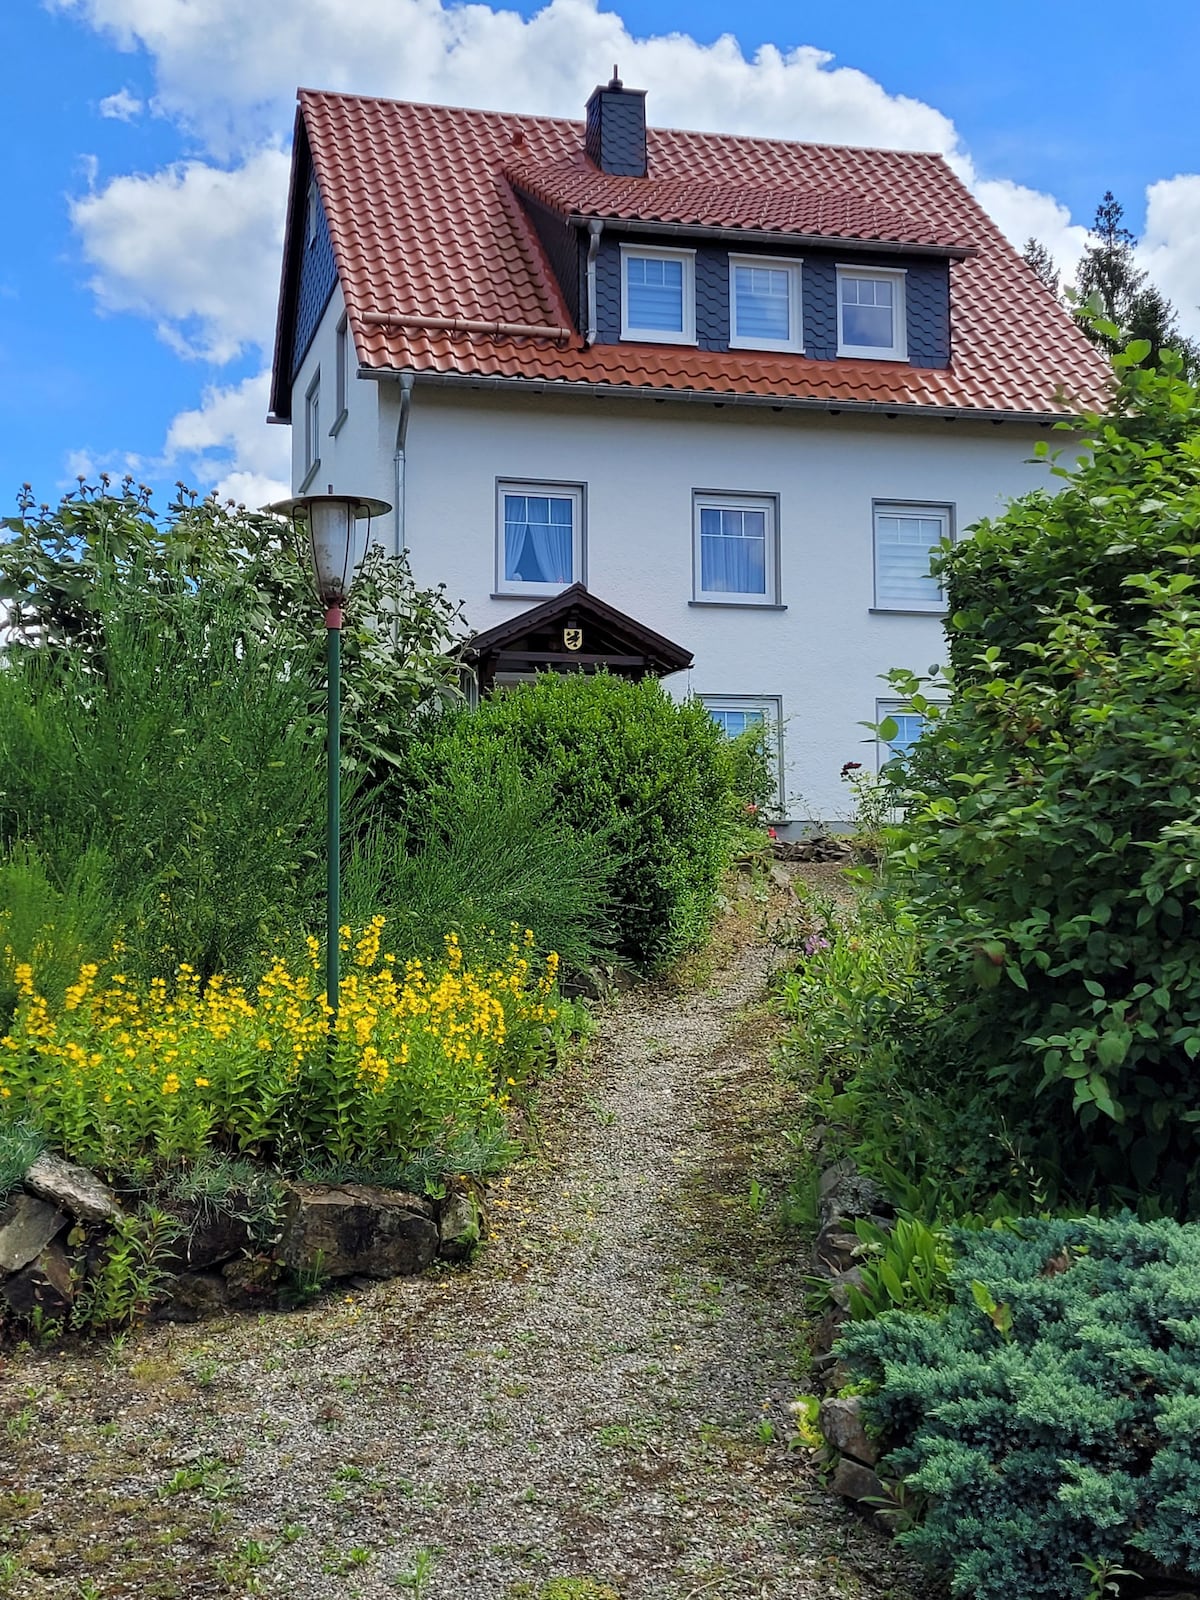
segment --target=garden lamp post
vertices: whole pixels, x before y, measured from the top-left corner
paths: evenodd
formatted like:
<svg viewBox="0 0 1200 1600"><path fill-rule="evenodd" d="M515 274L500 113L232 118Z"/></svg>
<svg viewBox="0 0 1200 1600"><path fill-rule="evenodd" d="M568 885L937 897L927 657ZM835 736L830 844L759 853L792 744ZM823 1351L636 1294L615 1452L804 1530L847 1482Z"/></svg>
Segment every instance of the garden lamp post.
<svg viewBox="0 0 1200 1600"><path fill-rule="evenodd" d="M339 995L340 853L340 687L343 608L368 547L372 519L387 514L392 507L384 501L358 496L337 495L329 493L305 495L277 502L264 509L290 518L297 547L308 564L316 596L325 611L327 658L327 904L326 995L331 1014L336 1015Z"/></svg>

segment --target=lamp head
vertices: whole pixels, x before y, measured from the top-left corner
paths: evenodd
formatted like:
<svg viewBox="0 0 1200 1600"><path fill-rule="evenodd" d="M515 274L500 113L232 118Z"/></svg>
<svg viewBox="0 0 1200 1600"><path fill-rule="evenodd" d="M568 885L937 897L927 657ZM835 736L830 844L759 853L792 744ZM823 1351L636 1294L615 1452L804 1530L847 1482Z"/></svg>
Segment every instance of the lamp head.
<svg viewBox="0 0 1200 1600"><path fill-rule="evenodd" d="M330 493L305 495L269 504L264 510L289 517L298 549L305 553L318 598L325 607L341 606L347 599L370 542L370 525L373 518L387 514L392 509L389 503L368 497Z"/></svg>

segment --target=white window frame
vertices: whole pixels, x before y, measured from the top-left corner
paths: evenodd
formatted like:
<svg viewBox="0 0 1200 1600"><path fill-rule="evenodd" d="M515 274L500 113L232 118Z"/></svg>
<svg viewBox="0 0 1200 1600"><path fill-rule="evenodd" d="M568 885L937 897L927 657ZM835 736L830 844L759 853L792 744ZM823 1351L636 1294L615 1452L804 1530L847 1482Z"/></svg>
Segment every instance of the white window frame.
<svg viewBox="0 0 1200 1600"><path fill-rule="evenodd" d="M837 269L837 355L867 359L907 361L906 271L901 269L838 264ZM843 284L849 280L890 281L894 286L893 309L893 345L889 348L859 346L847 344L843 339Z"/></svg>
<svg viewBox="0 0 1200 1600"><path fill-rule="evenodd" d="M708 710L727 710L745 712L762 711L765 723L773 735L774 748L772 754L776 768L777 788L775 805L782 811L784 806L785 782L783 739L783 697L778 695L732 695L703 693L695 697Z"/></svg>
<svg viewBox="0 0 1200 1600"><path fill-rule="evenodd" d="M777 494L695 489L693 493L693 602L706 605L725 605L738 607L759 606L779 608L779 508ZM765 593L759 594L724 591L710 591L702 589L701 512L707 508L722 510L750 510L766 512Z"/></svg>
<svg viewBox="0 0 1200 1600"><path fill-rule="evenodd" d="M913 711L903 699L877 699L875 703L875 723L876 727L889 717L910 716L921 716L921 713ZM877 770L881 770L890 761L902 757L900 752L893 752L890 746L876 734L876 762ZM949 703L944 701L930 701L931 705L943 708ZM928 723L929 718L923 718L924 723Z"/></svg>
<svg viewBox="0 0 1200 1600"><path fill-rule="evenodd" d="M320 468L320 402L321 372L318 366L305 392L304 409L304 474L301 487L302 493Z"/></svg>
<svg viewBox="0 0 1200 1600"><path fill-rule="evenodd" d="M690 345L697 344L695 298L695 249L674 249L621 243L621 339L625 341ZM633 259L677 260L682 263L683 330L679 332L630 328L628 320L628 262Z"/></svg>
<svg viewBox="0 0 1200 1600"><path fill-rule="evenodd" d="M730 254L729 259L729 306L730 348L803 353L802 261L797 258L780 258L763 256ZM757 267L786 272L788 276L789 324L791 335L786 341L740 336L737 333L737 308L736 269L740 267Z"/></svg>
<svg viewBox="0 0 1200 1600"><path fill-rule="evenodd" d="M495 595L500 596L529 597L543 598L558 594L575 583L585 582L585 484L542 480L498 479L496 483L495 522ZM507 493L571 499L573 503L572 526L572 576L564 583L533 583L507 579L505 575L505 529L504 498Z"/></svg>
<svg viewBox="0 0 1200 1600"><path fill-rule="evenodd" d="M335 417L329 431L331 437L336 436L344 422L348 411L347 401L348 393L350 336L348 330L348 315L344 312L336 326L335 341Z"/></svg>
<svg viewBox="0 0 1200 1600"><path fill-rule="evenodd" d="M881 515L905 516L940 519L943 526L943 537L955 540L955 505L944 502L911 502L899 500L873 500L872 505L872 555L874 611L902 614L941 615L946 612L945 590L939 582L937 600L923 603L917 601L902 604L880 598L879 590L879 559L878 520Z"/></svg>

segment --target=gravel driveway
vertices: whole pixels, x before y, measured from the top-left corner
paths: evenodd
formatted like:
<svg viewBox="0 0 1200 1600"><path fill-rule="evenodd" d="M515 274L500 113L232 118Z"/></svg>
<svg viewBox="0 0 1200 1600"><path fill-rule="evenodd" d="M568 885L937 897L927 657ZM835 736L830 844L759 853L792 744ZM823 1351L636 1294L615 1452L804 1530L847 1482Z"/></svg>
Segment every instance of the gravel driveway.
<svg viewBox="0 0 1200 1600"><path fill-rule="evenodd" d="M0 1369L0 1590L23 1600L285 1595L294 1600L355 1600L407 1593L419 1600L884 1600L918 1600L925 1592L889 1544L825 1496L805 1456L786 1450L787 1404L804 1386L801 1250L779 1222L789 1105L769 1066L771 1023L760 1003L770 952L738 941L687 989L634 991L606 1013L585 1059L571 1063L548 1090L532 1130L536 1154L493 1191L494 1238L473 1267L326 1298L298 1312L138 1333L113 1351L21 1354Z"/></svg>

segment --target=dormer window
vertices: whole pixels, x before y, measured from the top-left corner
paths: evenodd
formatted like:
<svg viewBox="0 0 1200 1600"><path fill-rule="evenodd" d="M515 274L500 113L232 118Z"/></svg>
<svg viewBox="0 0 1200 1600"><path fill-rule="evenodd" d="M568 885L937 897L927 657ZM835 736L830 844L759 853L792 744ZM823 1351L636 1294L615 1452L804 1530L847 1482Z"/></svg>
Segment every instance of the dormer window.
<svg viewBox="0 0 1200 1600"><path fill-rule="evenodd" d="M730 256L730 345L735 348L800 352L803 348L801 309L801 263L797 260Z"/></svg>
<svg viewBox="0 0 1200 1600"><path fill-rule="evenodd" d="M659 343L695 344L695 250L675 250L622 245L622 339Z"/></svg>
<svg viewBox="0 0 1200 1600"><path fill-rule="evenodd" d="M840 266L838 270L838 355L903 361L908 359L905 309L905 274L903 270L878 269Z"/></svg>

